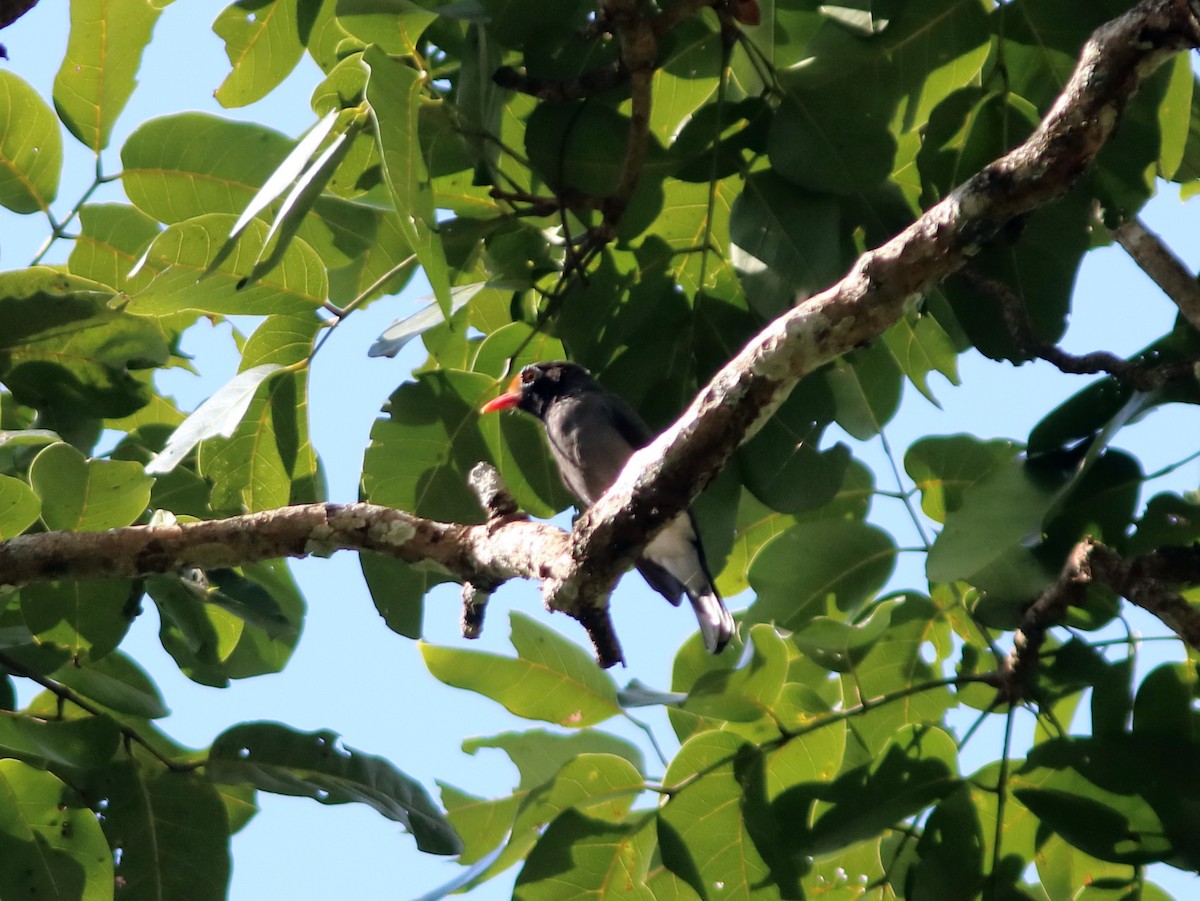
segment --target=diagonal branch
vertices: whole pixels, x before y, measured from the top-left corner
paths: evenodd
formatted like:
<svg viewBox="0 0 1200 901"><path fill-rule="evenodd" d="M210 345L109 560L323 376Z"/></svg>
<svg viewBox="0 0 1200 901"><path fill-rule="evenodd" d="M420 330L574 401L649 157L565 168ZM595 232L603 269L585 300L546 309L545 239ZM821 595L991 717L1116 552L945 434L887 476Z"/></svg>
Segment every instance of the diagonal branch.
<svg viewBox="0 0 1200 901"><path fill-rule="evenodd" d="M1157 235L1146 227L1137 217L1114 229L1113 237L1142 269L1177 306L1184 317L1196 330L1200 332L1200 281Z"/></svg>
<svg viewBox="0 0 1200 901"><path fill-rule="evenodd" d="M1097 29L1082 51L1075 72L1048 114L1027 141L980 171L890 241L862 255L845 278L774 320L708 383L680 419L632 459L613 487L577 521L571 548L573 568L561 589L580 594L583 603L604 606L612 575L628 567L656 530L687 506L742 442L762 426L803 376L855 347L876 339L933 286L965 265L972 255L1009 222L1061 196L1076 182L1112 134L1125 107L1142 82L1175 53L1200 44L1200 4L1193 0L1144 0L1128 12Z"/></svg>

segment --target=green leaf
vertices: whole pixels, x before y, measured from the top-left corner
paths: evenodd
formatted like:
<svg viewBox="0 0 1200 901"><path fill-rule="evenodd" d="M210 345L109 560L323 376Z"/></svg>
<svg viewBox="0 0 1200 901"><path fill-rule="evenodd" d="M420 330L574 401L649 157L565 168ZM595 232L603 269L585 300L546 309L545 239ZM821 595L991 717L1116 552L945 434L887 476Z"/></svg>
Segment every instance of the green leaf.
<svg viewBox="0 0 1200 901"><path fill-rule="evenodd" d="M39 645L55 645L69 651L73 666L80 666L103 657L114 649L124 637L132 622L131 602L141 593L126 580L99 579L86 581L41 582L26 586L21 591L21 609L27 626Z"/></svg>
<svg viewBox="0 0 1200 901"><path fill-rule="evenodd" d="M570 808L554 819L531 852L516 882L512 897L518 901L566 901L584 896L602 901L633 899L640 901L655 901L656 896L645 883L656 842L652 813L647 813L626 823L613 823L589 817Z"/></svg>
<svg viewBox="0 0 1200 901"><path fill-rule="evenodd" d="M1161 147L1158 164L1158 170L1162 177L1169 179L1173 178L1183 162L1189 134L1192 101L1195 88L1195 77L1187 57L1179 54L1166 67L1170 73L1168 86L1164 97L1158 108L1158 123L1161 134Z"/></svg>
<svg viewBox="0 0 1200 901"><path fill-rule="evenodd" d="M200 441L215 436L231 437L244 416L260 385L272 374L280 370L281 363L263 363L240 372L206 400L177 427L164 447L146 467L146 472L151 475L164 474L175 468Z"/></svg>
<svg viewBox="0 0 1200 901"><path fill-rule="evenodd" d="M872 838L896 824L918 813L957 787L957 751L953 739L941 729L910 725L903 729L871 765L858 768L839 777L819 796L830 806L814 821L810 841L806 846L818 854L843 848L856 842Z"/></svg>
<svg viewBox="0 0 1200 901"><path fill-rule="evenodd" d="M771 873L750 837L742 810L743 790L737 776L744 759L755 756L753 748L736 735L718 732L704 732L689 739L671 761L664 779L664 786L675 789L658 812L658 837L663 864L704 897L709 897L709 886L722 885L721 898L749 899L753 889L768 879Z"/></svg>
<svg viewBox="0 0 1200 901"><path fill-rule="evenodd" d="M144 48L148 43L161 10L147 0L74 0L71 4L71 24L66 55L54 80L54 103L60 117L70 132L95 154L107 147L113 124L124 108L137 83L136 75Z"/></svg>
<svg viewBox="0 0 1200 901"><path fill-rule="evenodd" d="M166 717L169 711L156 684L135 661L116 649L102 658L90 660L85 667L72 663L57 670L51 676L58 682L116 712L147 719Z"/></svg>
<svg viewBox="0 0 1200 901"><path fill-rule="evenodd" d="M837 423L855 438L865 441L876 436L898 411L903 385L902 374L886 343L878 341L866 348L855 350L838 358L824 373L834 397Z"/></svg>
<svg viewBox="0 0 1200 901"><path fill-rule="evenodd" d="M40 517L41 502L36 493L22 480L6 475L0 475L0 540L6 540L22 533Z"/></svg>
<svg viewBox="0 0 1200 901"><path fill-rule="evenodd" d="M266 96L293 70L303 54L312 24L311 4L296 0L237 0L219 14L213 24L213 32L223 40L231 70L213 96L226 108L245 106Z"/></svg>
<svg viewBox="0 0 1200 901"><path fill-rule="evenodd" d="M220 595L209 592L209 583L203 578L194 580L178 576L157 576L146 580L146 589L160 611L160 641L186 675L198 683L223 687L229 680L277 672L285 667L298 640L306 604L283 560L243 566L239 571L214 570L208 574Z"/></svg>
<svg viewBox="0 0 1200 901"><path fill-rule="evenodd" d="M0 857L11 863L0 868L0 894L7 898L36 898L48 901L101 901L112 898L114 877L112 856L96 816L78 801L73 792L54 775L37 770L17 760L0 760L0 820L7 825L0 832Z"/></svg>
<svg viewBox="0 0 1200 901"><path fill-rule="evenodd" d="M909 313L884 333L883 338L904 375L930 402L939 406L929 386L927 377L930 372L939 372L954 386L960 385L957 370L957 355L952 339L934 316Z"/></svg>
<svg viewBox="0 0 1200 901"><path fill-rule="evenodd" d="M422 644L421 652L427 666L434 677L449 685L477 692L500 703L516 715L578 728L589 726L621 713L615 682L582 649L531 618L514 611L511 615L511 639L519 657L513 658L482 652Z"/></svg>
<svg viewBox="0 0 1200 901"><path fill-rule="evenodd" d="M844 271L846 263L839 238L841 223L840 207L830 194L799 188L771 169L751 174L733 205L729 218L732 262L738 270L747 299L755 309L767 315L776 315L794 304L798 298L809 297L833 283Z"/></svg>
<svg viewBox="0 0 1200 901"><path fill-rule="evenodd" d="M99 531L129 525L146 511L153 479L146 475L141 464L131 461L89 460L76 449L64 443L56 443L42 450L30 465L30 483L42 502L42 519L49 529L69 531Z"/></svg>
<svg viewBox="0 0 1200 901"><path fill-rule="evenodd" d="M62 163L62 140L57 118L39 94L28 83L4 68L0 73L0 204L18 213L29 213L48 210L57 193Z"/></svg>
<svg viewBox="0 0 1200 901"><path fill-rule="evenodd" d="M131 296L125 309L137 314L160 315L185 311L226 315L310 314L327 301L329 289L326 266L316 252L300 238L290 242L272 273L249 286L246 281L263 249L269 227L259 220L252 221L238 238L234 251L210 271L232 222L232 215L213 213L170 226L156 237L143 256L144 266L156 273L151 282Z"/></svg>
<svg viewBox="0 0 1200 901"><path fill-rule="evenodd" d="M1031 548L1041 541L1043 520L1053 505L1060 483L1042 481L1021 459L1014 459L982 477L963 492L961 506L946 517L946 525L933 544L927 560L927 574L931 581L948 583L960 579L1000 596L1013 599L1033 597L1053 575L1033 558Z"/></svg>
<svg viewBox="0 0 1200 901"><path fill-rule="evenodd" d="M151 394L145 382L134 377L130 371L160 365L167 360L168 348L158 324L108 307L111 292L99 284L41 266L0 274L0 320L6 325L0 333L0 378L19 402L55 415L50 425L64 426L87 417L128 415L146 404Z"/></svg>
<svg viewBox="0 0 1200 901"><path fill-rule="evenodd" d="M473 755L484 749L501 749L519 770L518 790L530 791L553 780L567 763L584 754L601 754L625 758L638 772L644 768L644 757L637 746L626 740L602 731L586 729L563 734L534 729L517 733L509 732L494 736L468 739L463 742L462 749L465 753Z"/></svg>
<svg viewBox="0 0 1200 901"><path fill-rule="evenodd" d="M287 155L293 143L284 134L253 124L235 122L207 114L190 112L150 119L134 130L122 147L122 183L130 200L137 208L160 222L172 224L212 212L241 213Z"/></svg>
<svg viewBox="0 0 1200 901"><path fill-rule="evenodd" d="M797 629L814 616L840 611L853 615L886 583L894 565L896 550L890 536L876 527L852 520L796 524L763 546L751 563L748 580L757 593L757 599L747 612L748 621L773 622L787 629Z"/></svg>
<svg viewBox="0 0 1200 901"><path fill-rule="evenodd" d="M966 790L960 789L949 794L935 806L926 823L918 843L918 860L914 869L913 895L933 901L949 901L977 891L983 880L983 838L979 815Z"/></svg>
<svg viewBox="0 0 1200 901"><path fill-rule="evenodd" d="M985 476L1016 458L1021 447L1014 442L1000 439L984 442L971 435L960 434L948 436L928 436L913 443L905 454L904 465L915 486L921 493L922 511L936 522L944 523L948 515L962 507L964 492Z"/></svg>
<svg viewBox="0 0 1200 901"><path fill-rule="evenodd" d="M423 598L434 586L453 581L452 577L437 565L411 565L384 555L363 552L359 554L360 565L376 608L390 629L409 638L418 639L423 636Z"/></svg>
<svg viewBox="0 0 1200 901"><path fill-rule="evenodd" d="M449 318L451 305L449 273L441 238L437 235L433 200L419 144L417 128L419 102L423 81L420 73L402 62L390 59L378 47L370 47L363 56L363 63L370 72L365 93L375 122L385 176L404 235L424 270L443 314Z"/></svg>
<svg viewBox="0 0 1200 901"><path fill-rule="evenodd" d="M85 204L80 211L80 232L73 244L68 264L71 273L91 280L117 291L136 292L152 274L146 271L141 282L129 278L130 272L160 230L157 222L134 207L124 204Z"/></svg>
<svg viewBox="0 0 1200 901"><path fill-rule="evenodd" d="M375 422L363 466L363 487L369 500L442 520L465 522L477 521L483 516L477 500L467 486L467 475L477 462L486 460L496 465L520 507L534 515L548 517L565 507L569 500L547 451L539 424L525 415L479 415L479 407L497 391L496 382L488 376L447 369L419 374L416 382L405 382L393 393L385 409L389 417Z"/></svg>
<svg viewBox="0 0 1200 901"><path fill-rule="evenodd" d="M897 144L888 127L896 114L900 85L893 65L881 46L861 40L836 27L826 26L808 47L809 60L781 76L785 97L770 128L768 151L773 168L784 178L812 191L851 194L882 181L891 172Z"/></svg>
<svg viewBox="0 0 1200 901"><path fill-rule="evenodd" d="M341 27L367 45L372 44L378 45L388 55L402 57L412 52L426 27L438 18L438 14L427 9L412 0L338 0L336 6L337 20Z"/></svg>
<svg viewBox="0 0 1200 901"><path fill-rule="evenodd" d="M851 658L869 649L879 640L890 626L893 609L903 602L901 598L882 601L874 607L866 618L857 623L849 623L830 617L821 616L815 617L793 634L792 639L802 651L825 668L835 671L844 671L849 665Z"/></svg>
<svg viewBox="0 0 1200 901"><path fill-rule="evenodd" d="M120 852L115 872L122 896L138 899L178 898L199 901L221 901L226 898L231 869L229 837L232 830L221 795L209 780L193 772L174 772L129 760L120 760L100 771L89 775L84 786L88 794L103 801L103 827L114 850Z"/></svg>
<svg viewBox="0 0 1200 901"><path fill-rule="evenodd" d="M427 853L456 855L463 845L449 822L428 796L423 787L383 759L343 745L336 734L326 730L309 733L295 731L281 724L261 722L237 725L225 731L212 743L206 767L212 781L251 784L260 790L281 794L314 798L324 804L363 803L389 819L400 823L413 834L419 849Z"/></svg>
<svg viewBox="0 0 1200 901"><path fill-rule="evenodd" d="M16 757L42 769L53 766L82 770L101 766L107 763L117 751L120 737L117 724L106 716L90 717L74 720L51 720L22 713L0 711L0 747L3 757Z"/></svg>
<svg viewBox="0 0 1200 901"><path fill-rule="evenodd" d="M746 644L752 650L748 657L743 653L744 664L732 669L719 668L711 670L700 677L689 692L683 710L704 717L735 722L751 723L765 717L769 719L768 730L780 721L775 708L782 692L788 665L788 654L785 643L772 626L760 623L750 629Z"/></svg>

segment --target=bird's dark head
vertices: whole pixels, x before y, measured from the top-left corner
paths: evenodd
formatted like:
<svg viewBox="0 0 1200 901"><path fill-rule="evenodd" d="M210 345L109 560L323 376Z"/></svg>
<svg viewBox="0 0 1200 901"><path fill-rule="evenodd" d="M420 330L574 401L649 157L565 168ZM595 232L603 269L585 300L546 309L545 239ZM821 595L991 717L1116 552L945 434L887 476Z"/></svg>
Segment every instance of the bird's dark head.
<svg viewBox="0 0 1200 901"><path fill-rule="evenodd" d="M568 361L549 361L527 365L512 381L507 392L488 402L480 409L486 413L515 407L542 419L552 403L559 399L580 394L598 388L597 384L587 369Z"/></svg>

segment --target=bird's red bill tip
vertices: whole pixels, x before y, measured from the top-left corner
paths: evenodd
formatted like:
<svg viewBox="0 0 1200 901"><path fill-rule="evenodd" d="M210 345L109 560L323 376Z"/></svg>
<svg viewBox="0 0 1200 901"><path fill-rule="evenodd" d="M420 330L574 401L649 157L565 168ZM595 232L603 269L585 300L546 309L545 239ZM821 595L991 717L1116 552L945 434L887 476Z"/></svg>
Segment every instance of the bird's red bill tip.
<svg viewBox="0 0 1200 901"><path fill-rule="evenodd" d="M488 413L515 407L519 404L521 397L519 391L511 391L495 398L484 404L481 408L481 412Z"/></svg>

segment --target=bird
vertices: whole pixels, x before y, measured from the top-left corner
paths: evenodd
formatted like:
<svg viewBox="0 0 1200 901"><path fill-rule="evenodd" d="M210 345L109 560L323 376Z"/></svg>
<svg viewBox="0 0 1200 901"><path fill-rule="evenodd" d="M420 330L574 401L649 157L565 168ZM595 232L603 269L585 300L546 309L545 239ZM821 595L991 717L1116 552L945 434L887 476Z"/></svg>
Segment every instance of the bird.
<svg viewBox="0 0 1200 901"><path fill-rule="evenodd" d="M509 390L481 406L483 414L514 408L536 417L542 424L561 479L584 510L597 501L614 482L633 453L650 442L654 434L626 401L600 384L585 367L566 361L549 361L526 365L510 383ZM686 594L698 620L706 650L719 655L735 634L735 623L716 589L706 561L693 510L688 508L667 524L646 547L634 565L649 585L676 607Z"/></svg>

